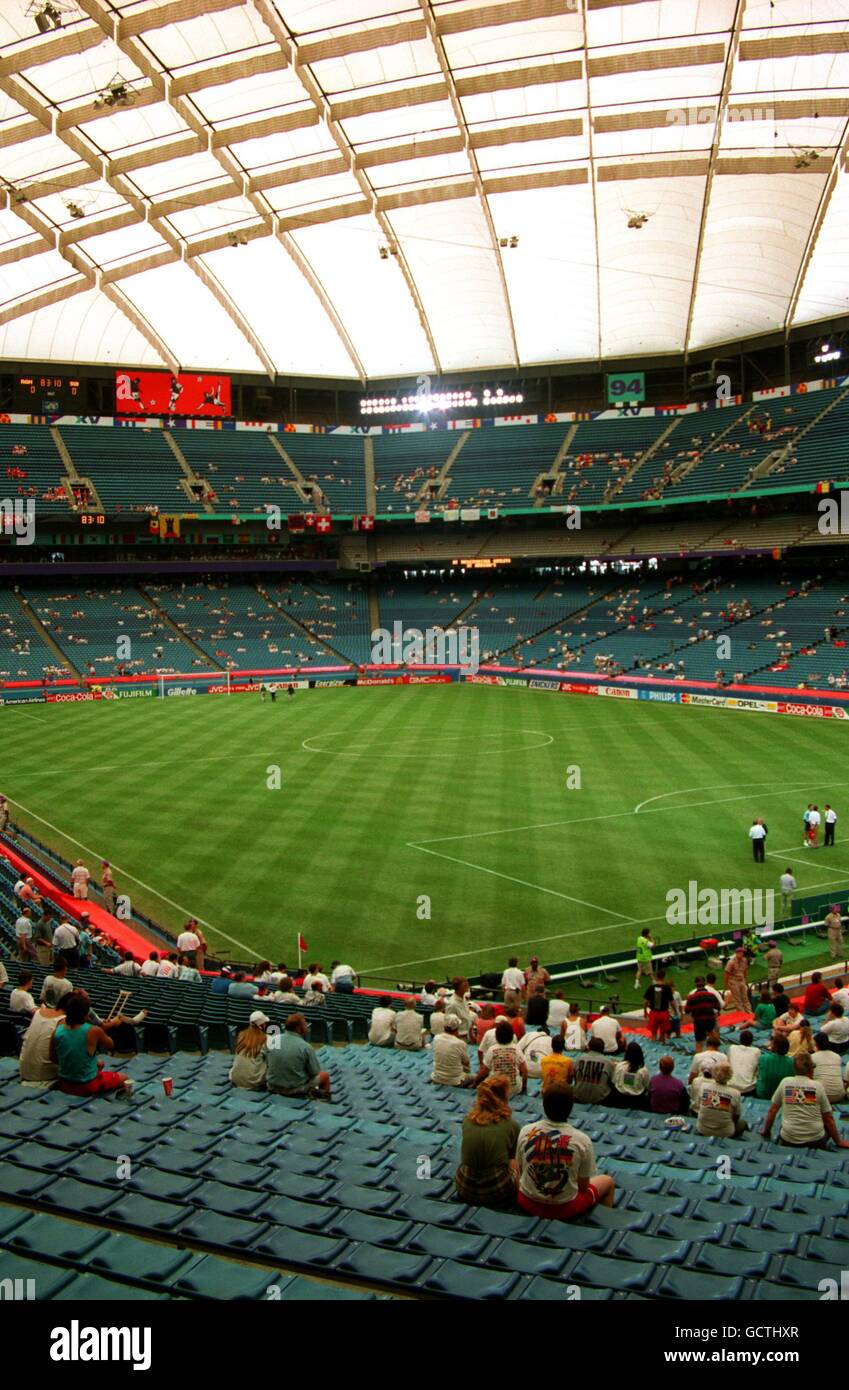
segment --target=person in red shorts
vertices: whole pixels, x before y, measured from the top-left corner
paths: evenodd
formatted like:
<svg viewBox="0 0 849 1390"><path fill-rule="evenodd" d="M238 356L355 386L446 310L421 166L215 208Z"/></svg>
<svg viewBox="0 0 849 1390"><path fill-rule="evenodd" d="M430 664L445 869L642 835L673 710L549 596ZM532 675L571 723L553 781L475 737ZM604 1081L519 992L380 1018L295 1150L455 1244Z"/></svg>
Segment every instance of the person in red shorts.
<svg viewBox="0 0 849 1390"><path fill-rule="evenodd" d="M652 1040L666 1042L670 1031L670 1008L675 993L666 981L664 972L660 970L656 973L654 982L644 993L644 1012Z"/></svg>
<svg viewBox="0 0 849 1390"><path fill-rule="evenodd" d="M614 1181L610 1176L597 1173L592 1140L568 1122L573 1108L573 1091L569 1085L556 1084L549 1087L541 1094L545 1118L522 1127L517 1140L519 1175L518 1205L526 1212L539 1217L560 1220L571 1220L584 1214L596 1205L613 1206L615 1191Z"/></svg>
<svg viewBox="0 0 849 1390"><path fill-rule="evenodd" d="M125 1073L106 1071L96 1054L101 1050L112 1052L114 1044L106 1029L110 1025L100 1026L89 1022L90 1002L88 994L81 989L66 995L65 1019L57 1025L51 1040L50 1059L57 1064L58 1089L68 1094L82 1096L94 1095L123 1090L132 1093L132 1085Z"/></svg>

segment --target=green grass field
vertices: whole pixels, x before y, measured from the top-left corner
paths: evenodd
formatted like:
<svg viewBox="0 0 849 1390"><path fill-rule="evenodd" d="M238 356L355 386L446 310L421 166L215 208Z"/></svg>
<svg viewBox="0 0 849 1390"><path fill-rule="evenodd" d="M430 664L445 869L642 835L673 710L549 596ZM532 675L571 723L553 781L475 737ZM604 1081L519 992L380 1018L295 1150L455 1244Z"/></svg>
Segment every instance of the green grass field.
<svg viewBox="0 0 849 1390"><path fill-rule="evenodd" d="M367 975L408 978L501 969L510 952L556 960L633 946L638 922L653 922L661 941L688 934L665 923L666 893L695 879L701 888L775 887L786 862L793 864L801 891L849 885L849 848L803 852L799 823L808 800L849 807L845 730L830 722L596 699L563 698L542 692L469 686L318 689L262 705L256 697L176 699L6 709L2 788L22 825L70 858L83 857L94 872L105 857L136 907L174 928L190 913L203 920L210 944L241 958L294 959L297 931L325 966L338 955ZM770 828L766 866L754 866L747 831L754 814L763 814ZM420 918L417 904L430 899L430 920Z"/></svg>

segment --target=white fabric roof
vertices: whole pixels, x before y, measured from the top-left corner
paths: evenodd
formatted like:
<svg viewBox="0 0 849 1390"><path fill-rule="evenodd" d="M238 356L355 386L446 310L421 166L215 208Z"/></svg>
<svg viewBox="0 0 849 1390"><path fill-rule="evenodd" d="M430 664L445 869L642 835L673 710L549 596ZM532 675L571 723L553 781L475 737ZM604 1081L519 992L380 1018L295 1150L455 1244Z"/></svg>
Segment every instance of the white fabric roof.
<svg viewBox="0 0 849 1390"><path fill-rule="evenodd" d="M845 314L849 303L849 0L557 0L57 0L62 26L40 35L23 0L0 0L0 356L355 378L682 352ZM127 105L102 101L124 83Z"/></svg>

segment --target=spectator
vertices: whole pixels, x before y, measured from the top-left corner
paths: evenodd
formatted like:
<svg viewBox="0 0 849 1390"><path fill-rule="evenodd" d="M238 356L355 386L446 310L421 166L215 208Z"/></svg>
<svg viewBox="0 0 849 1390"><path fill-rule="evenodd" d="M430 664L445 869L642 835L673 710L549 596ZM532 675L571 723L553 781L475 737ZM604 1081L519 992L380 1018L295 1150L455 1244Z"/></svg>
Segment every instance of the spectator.
<svg viewBox="0 0 849 1390"><path fill-rule="evenodd" d="M196 967L196 954L200 947L200 937L194 928L194 924L191 920L177 937L177 949L179 953L188 957L191 965Z"/></svg>
<svg viewBox="0 0 849 1390"><path fill-rule="evenodd" d="M783 1079L777 1085L763 1127L763 1137L769 1139L775 1119L780 1115L779 1143L784 1146L800 1148L827 1148L830 1139L839 1148L849 1148L849 1141L841 1138L834 1121L832 1108L822 1083L815 1079L812 1058L807 1054L801 1054L794 1061L794 1074Z"/></svg>
<svg viewBox="0 0 849 1390"><path fill-rule="evenodd" d="M525 1025L521 1015L520 1006L518 1002L511 1002L504 1005L498 1017L506 1017L510 1024L517 1041L521 1040L525 1033Z"/></svg>
<svg viewBox="0 0 849 1390"><path fill-rule="evenodd" d="M468 980L462 977L457 977L452 981L453 993L445 1008L446 1017L453 1016L457 1018L459 1024L458 1033L461 1038L466 1040L475 1036L476 1014L468 1002L469 984Z"/></svg>
<svg viewBox="0 0 849 1390"><path fill-rule="evenodd" d="M613 1179L597 1172L592 1141L569 1123L574 1101L572 1088L551 1086L541 1095L545 1118L522 1127L517 1140L519 1175L518 1205L527 1213L538 1217L570 1220L582 1215L596 1205L612 1206L615 1192Z"/></svg>
<svg viewBox="0 0 849 1390"><path fill-rule="evenodd" d="M816 1017L824 1014L831 1003L831 993L827 986L822 980L821 972L814 972L805 993L802 1008L806 1016Z"/></svg>
<svg viewBox="0 0 849 1390"><path fill-rule="evenodd" d="M279 980L277 988L269 997L272 1001L282 1003L291 1003L300 1004L300 997L295 993L292 981L288 975L283 975Z"/></svg>
<svg viewBox="0 0 849 1390"><path fill-rule="evenodd" d="M445 1002L444 998L438 998L432 1009L428 1024L429 1031L431 1036L435 1037L443 1033L445 1025Z"/></svg>
<svg viewBox="0 0 849 1390"><path fill-rule="evenodd" d="M652 1041L666 1042L670 1031L670 1011L673 1000L673 989L666 981L663 970L658 970L653 983L645 992L643 997L644 1011Z"/></svg>
<svg viewBox="0 0 849 1390"><path fill-rule="evenodd" d="M467 1043L458 1036L459 1020L456 1016L446 1015L444 1019L444 1031L435 1036L433 1044L433 1064L431 1080L434 1084L452 1086L471 1086L470 1063Z"/></svg>
<svg viewBox="0 0 849 1390"><path fill-rule="evenodd" d="M844 1009L844 1011L849 1011L849 988L846 988L843 977L836 977L833 982L835 987L832 996L832 1003L839 1003Z"/></svg>
<svg viewBox="0 0 849 1390"><path fill-rule="evenodd" d="M779 1082L786 1077L793 1074L794 1062L789 1056L789 1043L786 1036L780 1035L773 1038L770 1051L762 1051L758 1066L758 1074L755 1095L761 1099L771 1099Z"/></svg>
<svg viewBox="0 0 849 1390"><path fill-rule="evenodd" d="M89 913L84 911L80 916L79 933L79 963L81 968L91 969L93 965L93 939Z"/></svg>
<svg viewBox="0 0 849 1390"><path fill-rule="evenodd" d="M33 931L32 910L29 906L21 908L14 927L17 942L18 958L22 963L36 958L36 951L33 944Z"/></svg>
<svg viewBox="0 0 849 1390"><path fill-rule="evenodd" d="M179 963L177 953L169 953L168 955L161 958L158 978L179 978Z"/></svg>
<svg viewBox="0 0 849 1390"><path fill-rule="evenodd" d="M492 1076L503 1074L507 1076L510 1086L510 1098L527 1090L527 1067L517 1050L517 1043L509 1022L503 1019L495 1023L495 1043L489 1048L483 1068L483 1077L479 1073L473 1084L477 1084L487 1075Z"/></svg>
<svg viewBox="0 0 849 1390"><path fill-rule="evenodd" d="M677 1115L686 1114L689 1108L689 1098L686 1088L680 1080L674 1076L674 1059L668 1054L659 1059L659 1072L649 1081L649 1109L655 1113Z"/></svg>
<svg viewBox="0 0 849 1390"><path fill-rule="evenodd" d="M565 1043L562 1034L555 1034L551 1039L551 1052L540 1059L540 1071L543 1091L551 1084L562 1085L571 1085L573 1077L574 1065L571 1058L565 1056Z"/></svg>
<svg viewBox="0 0 849 1390"><path fill-rule="evenodd" d="M33 983L33 976L31 972L23 970L19 973L17 985L10 991L9 1004L10 1012L14 1014L24 1014L31 1016L35 1013L37 1006L31 991Z"/></svg>
<svg viewBox="0 0 849 1390"><path fill-rule="evenodd" d="M307 1021L303 1014L294 1013L286 1020L283 1032L267 1039L267 1070L266 1083L269 1091L287 1096L331 1100L331 1083L329 1073L320 1069L315 1052L307 1040L309 1032Z"/></svg>
<svg viewBox="0 0 849 1390"><path fill-rule="evenodd" d="M728 1059L731 1069L731 1076L729 1084L743 1094L753 1094L756 1087L761 1050L753 1045L753 1033L747 1029L741 1032L739 1044L732 1044L728 1050Z"/></svg>
<svg viewBox="0 0 849 1390"><path fill-rule="evenodd" d="M821 1026L821 1032L827 1039L832 1051L842 1056L849 1050L849 1020L842 1005L832 1000L827 1017Z"/></svg>
<svg viewBox="0 0 849 1390"><path fill-rule="evenodd" d="M841 1103L846 1097L845 1083L843 1078L841 1058L832 1049L826 1036L821 1032L815 1036L815 1051L812 1057L813 1077L823 1085L828 1100L833 1104Z"/></svg>
<svg viewBox="0 0 849 1390"><path fill-rule="evenodd" d="M586 1023L580 1012L577 1004L570 1004L568 1016L564 1024L561 1024L561 1030L563 1034L566 1050L572 1052L585 1050L587 1046L587 1034Z"/></svg>
<svg viewBox="0 0 849 1390"><path fill-rule="evenodd" d="M612 1077L611 1101L619 1107L641 1109L647 1108L648 1104L649 1074L645 1064L642 1048L635 1042L629 1042L625 1048L624 1059L616 1063Z"/></svg>
<svg viewBox="0 0 849 1390"><path fill-rule="evenodd" d="M718 1032L714 1031L707 1036L704 1052L696 1054L689 1076L689 1082L692 1083L696 1077L712 1074L717 1064L725 1059L725 1055L721 1050L721 1040Z"/></svg>
<svg viewBox="0 0 849 1390"><path fill-rule="evenodd" d="M542 1076L541 1065L544 1058L551 1055L552 1047L552 1038L546 1026L541 1027L527 1031L516 1044L517 1050L526 1066L529 1079L538 1079Z"/></svg>
<svg viewBox="0 0 849 1390"><path fill-rule="evenodd" d="M71 874L71 882L73 897L79 900L86 900L88 896L89 881L91 876L89 871L86 867L83 860L77 859Z"/></svg>
<svg viewBox="0 0 849 1390"><path fill-rule="evenodd" d="M391 1006L391 997L383 995L372 1012L368 1038L369 1043L375 1046L386 1047L393 1047L395 1035L395 1012Z"/></svg>
<svg viewBox="0 0 849 1390"><path fill-rule="evenodd" d="M320 981L325 993L329 993L331 986L330 979L322 971L321 963L319 963L309 965L307 972L302 981L302 986L304 990L309 990L313 985L316 980Z"/></svg>
<svg viewBox="0 0 849 1390"><path fill-rule="evenodd" d="M477 1089L474 1104L463 1121L460 1162L455 1177L455 1185L460 1199L471 1205L499 1208L511 1207L515 1201L518 1183L518 1173L515 1155L519 1126L512 1116L508 1101L509 1079L500 1074L483 1081Z"/></svg>
<svg viewBox="0 0 849 1390"><path fill-rule="evenodd" d="M419 997L421 1005L425 1008L433 1008L437 1001L437 987L435 981L430 980L425 983L422 991Z"/></svg>
<svg viewBox="0 0 849 1390"><path fill-rule="evenodd" d="M228 996L234 998L254 998L258 991L256 984L250 981L246 980L244 972L236 972L233 977L228 989Z"/></svg>
<svg viewBox="0 0 849 1390"><path fill-rule="evenodd" d="M8 974L4 963L2 959L0 959L0 988L7 986L9 982Z"/></svg>
<svg viewBox="0 0 849 1390"><path fill-rule="evenodd" d="M751 1013L750 1001L747 990L748 964L746 953L743 947L737 947L725 966L724 977L725 986L730 996L731 1007L747 1015Z"/></svg>
<svg viewBox="0 0 849 1390"><path fill-rule="evenodd" d="M775 1008L777 1018L781 1017L788 1009L791 1002L782 985L777 981L772 987L772 1001Z"/></svg>
<svg viewBox="0 0 849 1390"><path fill-rule="evenodd" d="M112 967L110 972L125 977L135 977L140 974L141 968L134 958L130 951L124 953L122 962L119 966Z"/></svg>
<svg viewBox="0 0 849 1390"><path fill-rule="evenodd" d="M95 1025L89 1021L90 1001L85 991L75 990L64 999L65 1018L58 1023L50 1041L50 1060L57 1064L58 1089L66 1094L85 1096L120 1091L132 1092L132 1084L125 1073L105 1070L96 1053L101 1050L112 1052L115 1046L108 1032L115 1024Z"/></svg>
<svg viewBox="0 0 849 1390"><path fill-rule="evenodd" d="M610 1017L607 1006L603 1006L599 1015L590 1026L589 1033L591 1039L600 1039L603 1043L605 1054L615 1054L623 1051L623 1036L616 1020Z"/></svg>
<svg viewBox="0 0 849 1390"><path fill-rule="evenodd" d="M754 1008L755 1025L758 1030L772 1032L776 1017L776 1010L768 988L765 984L761 989L758 1002Z"/></svg>
<svg viewBox="0 0 849 1390"><path fill-rule="evenodd" d="M549 1002L548 1025L551 1029L558 1029L561 1025L569 1016L569 1005L564 999L562 991L557 991L554 996Z"/></svg>
<svg viewBox="0 0 849 1390"><path fill-rule="evenodd" d="M798 1027L788 1033L789 1056L793 1059L804 1052L812 1056L814 1049L813 1032L806 1019L801 1019Z"/></svg>
<svg viewBox="0 0 849 1390"><path fill-rule="evenodd" d="M45 1003L52 1007L56 1007L61 999L72 991L74 987L68 976L68 966L65 958L60 956L53 968L53 973L46 976L43 981L40 997L40 1002Z"/></svg>
<svg viewBox="0 0 849 1390"><path fill-rule="evenodd" d="M222 967L220 974L213 979L210 988L210 993L214 995L228 995L232 977L230 972L226 967ZM152 953L152 958L155 958L156 953ZM158 973L158 959L157 962L157 971L154 973ZM142 966L142 971L144 974L144 966Z"/></svg>
<svg viewBox="0 0 849 1390"><path fill-rule="evenodd" d="M524 986L526 998L531 999L536 992L537 988L541 986L544 994L551 979L549 972L540 965L538 956L534 955L530 958L529 969L524 972Z"/></svg>
<svg viewBox="0 0 849 1390"><path fill-rule="evenodd" d="M537 985L532 996L528 1000L525 1012L525 1026L545 1026L548 1020L549 1012L549 1002L545 996L544 986Z"/></svg>
<svg viewBox="0 0 849 1390"><path fill-rule="evenodd" d="M605 1055L603 1039L595 1037L589 1040L588 1050L573 1061L573 1081L572 1088L574 1100L582 1104L605 1103L610 1099L613 1073L616 1065L612 1057Z"/></svg>
<svg viewBox="0 0 849 1390"><path fill-rule="evenodd" d="M721 1058L709 1076L697 1077L692 1084L691 1091L694 1112L697 1118L696 1129L700 1135L727 1138L739 1137L748 1127L743 1117L740 1091L729 1084L731 1075L731 1066L726 1058Z"/></svg>
<svg viewBox="0 0 849 1390"><path fill-rule="evenodd" d="M336 960L331 963L331 988L338 993L352 994L358 982L358 977L351 966Z"/></svg>
<svg viewBox="0 0 849 1390"><path fill-rule="evenodd" d="M718 1009L715 992L707 990L705 978L700 976L695 979L695 988L688 996L684 1005L684 1011L693 1019L694 1041L694 1052L699 1055L704 1048L705 1042L709 1034L713 1032L717 1021Z"/></svg>
<svg viewBox="0 0 849 1390"><path fill-rule="evenodd" d="M774 940L770 940L766 945L764 960L767 970L767 982L770 989L779 984L779 976L783 960L783 954Z"/></svg>
<svg viewBox="0 0 849 1390"><path fill-rule="evenodd" d="M514 956L509 959L508 964L502 975L501 986L504 993L504 1002L519 1002L525 987L525 974L518 966L518 958Z"/></svg>
<svg viewBox="0 0 849 1390"><path fill-rule="evenodd" d="M270 1019L262 1012L258 1010L251 1013L248 1025L237 1034L233 1064L229 1072L229 1078L234 1086L250 1090L264 1090L266 1086L267 1068L267 1029Z"/></svg>
<svg viewBox="0 0 849 1390"><path fill-rule="evenodd" d="M116 887L109 861L102 860L101 865L101 878L102 892L105 910L114 917L116 908Z"/></svg>
<svg viewBox="0 0 849 1390"><path fill-rule="evenodd" d="M797 1005L791 1001L786 1012L777 1018L775 1024L775 1036L788 1036L802 1024L805 1020Z"/></svg>
<svg viewBox="0 0 849 1390"><path fill-rule="evenodd" d="M305 991L303 998L303 1004L307 1006L326 1006L326 1000L324 987L320 979L315 978L313 982L312 986Z"/></svg>
<svg viewBox="0 0 849 1390"><path fill-rule="evenodd" d="M53 940L54 962L58 960L60 955L64 956L70 968L79 968L79 931L76 925L64 920L55 929L53 933Z"/></svg>
<svg viewBox="0 0 849 1390"><path fill-rule="evenodd" d="M151 951L147 960L141 965L140 974L145 977L151 978L158 977L160 970L160 965L158 952Z"/></svg>
<svg viewBox="0 0 849 1390"><path fill-rule="evenodd" d="M65 1015L66 995L55 1008L42 1004L36 1010L23 1037L19 1059L20 1084L33 1089L45 1090L54 1086L57 1078L57 1065L51 1058L51 1044L55 1028Z"/></svg>
<svg viewBox="0 0 849 1390"><path fill-rule="evenodd" d="M395 1023L395 1047L407 1051L421 1050L424 1046L425 1032L423 1026L423 1021L416 1008L417 1000L412 996L405 1000L404 1009L398 1014L393 1016Z"/></svg>

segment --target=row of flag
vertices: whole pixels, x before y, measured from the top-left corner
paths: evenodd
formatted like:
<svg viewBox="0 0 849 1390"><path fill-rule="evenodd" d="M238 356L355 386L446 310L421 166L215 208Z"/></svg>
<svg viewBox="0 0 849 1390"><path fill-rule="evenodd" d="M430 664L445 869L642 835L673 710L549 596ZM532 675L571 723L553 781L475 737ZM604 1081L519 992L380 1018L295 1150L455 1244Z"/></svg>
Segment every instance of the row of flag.
<svg viewBox="0 0 849 1390"><path fill-rule="evenodd" d="M287 520L288 529L290 533L303 533L311 531L324 536L333 530L333 520L330 514L303 513L288 515ZM372 531L374 527L374 516L366 514L352 516L352 530L357 531Z"/></svg>

